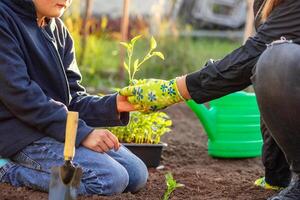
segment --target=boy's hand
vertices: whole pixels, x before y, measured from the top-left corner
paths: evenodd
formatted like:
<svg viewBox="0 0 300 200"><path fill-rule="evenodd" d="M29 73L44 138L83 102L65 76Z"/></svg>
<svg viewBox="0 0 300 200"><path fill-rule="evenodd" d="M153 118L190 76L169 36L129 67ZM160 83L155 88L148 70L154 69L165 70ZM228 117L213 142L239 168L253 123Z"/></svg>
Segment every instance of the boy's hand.
<svg viewBox="0 0 300 200"><path fill-rule="evenodd" d="M120 95L128 97L129 102L134 105L135 109L144 112L156 111L181 101L185 99L180 95L177 87L175 78L169 81L157 79L145 79L143 80L139 80L135 83L131 84L131 85L120 90Z"/></svg>
<svg viewBox="0 0 300 200"><path fill-rule="evenodd" d="M103 129L99 129L95 130L91 133L83 140L81 144L85 147L97 152L104 153L112 149L113 149L116 151L119 149L120 145L118 140L116 136L112 134L109 130Z"/></svg>
<svg viewBox="0 0 300 200"><path fill-rule="evenodd" d="M126 96L122 96L118 94L117 97L117 109L119 113L122 112L130 112L136 110L132 104L128 102L128 98Z"/></svg>

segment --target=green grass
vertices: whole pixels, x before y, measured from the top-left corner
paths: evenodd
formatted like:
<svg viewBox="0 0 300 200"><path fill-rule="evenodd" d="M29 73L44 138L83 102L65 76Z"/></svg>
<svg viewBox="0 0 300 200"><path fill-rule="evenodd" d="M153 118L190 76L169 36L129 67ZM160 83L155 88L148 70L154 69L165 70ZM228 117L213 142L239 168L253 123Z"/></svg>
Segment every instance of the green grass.
<svg viewBox="0 0 300 200"><path fill-rule="evenodd" d="M213 39L173 38L156 38L158 45L157 50L162 52L165 56L165 60L163 61L158 58L154 58L147 62L136 75L136 78L157 78L168 79L191 72L195 71L201 68L209 58L220 59L233 50L240 46L240 42L228 40ZM126 85L127 80L122 81L120 82L118 78L118 69L120 57L120 46L118 41L116 41L99 37L93 35L88 38L87 50L85 58L80 66L79 66L83 76L83 80L82 84L85 86L92 87L98 90L107 90L107 88L120 87ZM146 50L149 46L150 38L144 38L136 43L135 56L139 58L146 54ZM73 35L75 41L75 45L77 56L81 54L80 40L78 35Z"/></svg>
<svg viewBox="0 0 300 200"><path fill-rule="evenodd" d="M158 59L153 60L146 64L144 68L138 76L142 77L153 78L162 78L166 79L192 72L193 71L198 70L211 58L215 59L219 59L223 57L234 49L238 47L240 43L225 40L211 39L199 39L184 38L180 39L167 39L158 41L158 48L165 56L165 62Z"/></svg>

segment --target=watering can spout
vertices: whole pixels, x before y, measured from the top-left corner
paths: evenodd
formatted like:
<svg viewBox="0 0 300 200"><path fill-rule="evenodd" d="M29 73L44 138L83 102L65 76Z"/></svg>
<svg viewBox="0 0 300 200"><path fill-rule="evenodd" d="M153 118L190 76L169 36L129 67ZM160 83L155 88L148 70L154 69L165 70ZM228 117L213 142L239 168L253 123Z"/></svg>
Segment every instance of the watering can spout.
<svg viewBox="0 0 300 200"><path fill-rule="evenodd" d="M191 108L198 118L202 124L210 140L213 140L214 138L214 127L213 125L215 117L214 116L215 112L213 110L209 109L204 105L202 104L198 104L194 101L192 100L190 100L186 102L189 107Z"/></svg>

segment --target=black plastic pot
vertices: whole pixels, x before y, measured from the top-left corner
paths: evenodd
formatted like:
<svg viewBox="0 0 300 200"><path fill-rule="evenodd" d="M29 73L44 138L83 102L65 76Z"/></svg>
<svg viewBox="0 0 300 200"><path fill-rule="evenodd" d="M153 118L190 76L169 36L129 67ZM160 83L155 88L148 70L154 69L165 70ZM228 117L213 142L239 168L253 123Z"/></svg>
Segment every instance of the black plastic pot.
<svg viewBox="0 0 300 200"><path fill-rule="evenodd" d="M148 168L154 167L154 168L159 166L160 162L161 155L163 147L166 147L167 145L166 143L152 144L144 144L128 143L124 143L122 144L126 147L133 153L137 156L145 163Z"/></svg>

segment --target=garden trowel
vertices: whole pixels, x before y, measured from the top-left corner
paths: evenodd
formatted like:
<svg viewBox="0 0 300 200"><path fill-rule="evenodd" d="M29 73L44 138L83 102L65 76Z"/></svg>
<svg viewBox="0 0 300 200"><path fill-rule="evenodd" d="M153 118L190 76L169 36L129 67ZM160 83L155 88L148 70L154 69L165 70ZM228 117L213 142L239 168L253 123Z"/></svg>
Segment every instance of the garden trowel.
<svg viewBox="0 0 300 200"><path fill-rule="evenodd" d="M82 174L82 169L73 165L72 161L75 154L75 142L77 130L78 118L78 112L68 112L67 118L66 129L65 143L64 150L64 165L57 167L52 168L50 185L49 190L49 200L75 200L77 196L76 188L80 185L80 181Z"/></svg>

